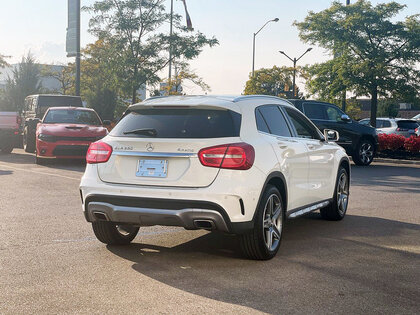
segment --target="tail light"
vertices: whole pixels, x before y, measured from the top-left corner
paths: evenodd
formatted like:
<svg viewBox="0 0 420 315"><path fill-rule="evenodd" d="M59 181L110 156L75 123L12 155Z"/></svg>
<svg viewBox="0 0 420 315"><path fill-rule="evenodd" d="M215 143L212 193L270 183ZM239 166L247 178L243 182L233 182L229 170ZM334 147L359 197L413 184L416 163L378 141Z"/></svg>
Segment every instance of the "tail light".
<svg viewBox="0 0 420 315"><path fill-rule="evenodd" d="M246 170L251 168L254 162L255 157L255 153L254 148L250 145L246 143L234 143L232 144L228 144L205 148L200 150L198 154L199 159L202 165L209 167L222 168L229 169L242 170Z"/></svg>
<svg viewBox="0 0 420 315"><path fill-rule="evenodd" d="M88 149L86 156L86 162L90 164L104 163L108 161L112 153L112 148L111 146L104 142L93 142L95 143L91 143Z"/></svg>

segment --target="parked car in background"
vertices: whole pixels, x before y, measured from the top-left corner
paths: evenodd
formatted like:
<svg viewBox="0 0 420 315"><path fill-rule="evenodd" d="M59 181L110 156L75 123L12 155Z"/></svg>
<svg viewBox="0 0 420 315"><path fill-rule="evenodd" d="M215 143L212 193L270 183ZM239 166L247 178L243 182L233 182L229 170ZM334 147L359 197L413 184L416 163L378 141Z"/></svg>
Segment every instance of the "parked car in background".
<svg viewBox="0 0 420 315"><path fill-rule="evenodd" d="M352 156L354 163L357 165L367 166L373 161L378 145L378 138L375 129L369 126L359 124L359 123L353 120L345 113L335 105L329 103L311 100L293 100L287 100L292 103L295 107L305 114L322 132L325 129L333 129L339 132L340 137L337 143L346 149L347 153Z"/></svg>
<svg viewBox="0 0 420 315"><path fill-rule="evenodd" d="M20 139L21 118L18 112L0 112L0 153L11 153L13 149L20 146Z"/></svg>
<svg viewBox="0 0 420 315"><path fill-rule="evenodd" d="M42 164L47 158L59 158L84 159L88 148L91 143L103 138L108 132L97 113L92 109L77 107L51 107L46 112L41 122L37 124L36 135L36 160L37 164Z"/></svg>
<svg viewBox="0 0 420 315"><path fill-rule="evenodd" d="M415 130L419 127L419 123L414 120L403 119L395 118L385 118L381 117L376 119L376 130L378 134L394 134L403 136L408 138L412 136L417 134ZM361 119L359 123L361 124L370 126L370 119L369 118L365 119Z"/></svg>
<svg viewBox="0 0 420 315"><path fill-rule="evenodd" d="M200 229L215 230L238 235L245 255L253 259L269 259L275 256L279 248L286 218L293 218L320 209L322 217L328 220L341 220L345 215L349 199L350 169L349 160L344 149L334 143L338 138L338 132L331 130L323 135L312 122L285 100L267 96L216 97L208 96L155 97L131 106L109 135L100 141L91 144L87 154L87 168L79 186L86 220L92 223L94 233L101 242L112 245L128 244L134 239L141 226L163 225L184 227L188 229Z"/></svg>
<svg viewBox="0 0 420 315"><path fill-rule="evenodd" d="M42 118L49 107L66 107L70 106L75 107L81 107L83 106L81 98L77 96L59 95L31 95L26 97L22 115L23 125L22 131L23 147L25 151L33 153L36 147L36 141L35 134L37 125Z"/></svg>

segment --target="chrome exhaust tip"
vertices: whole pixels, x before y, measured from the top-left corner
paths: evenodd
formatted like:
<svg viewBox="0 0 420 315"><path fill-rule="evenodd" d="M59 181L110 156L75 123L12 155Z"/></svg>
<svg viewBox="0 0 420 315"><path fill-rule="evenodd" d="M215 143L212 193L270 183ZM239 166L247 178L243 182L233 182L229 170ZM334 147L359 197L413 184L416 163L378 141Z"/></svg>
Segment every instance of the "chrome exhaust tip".
<svg viewBox="0 0 420 315"><path fill-rule="evenodd" d="M212 220L194 220L194 224L196 228L201 229L210 230L214 230L217 228Z"/></svg>
<svg viewBox="0 0 420 315"><path fill-rule="evenodd" d="M96 220L101 221L110 221L107 215L105 214L107 213L100 212L94 211L96 212L93 212L94 217L95 215Z"/></svg>

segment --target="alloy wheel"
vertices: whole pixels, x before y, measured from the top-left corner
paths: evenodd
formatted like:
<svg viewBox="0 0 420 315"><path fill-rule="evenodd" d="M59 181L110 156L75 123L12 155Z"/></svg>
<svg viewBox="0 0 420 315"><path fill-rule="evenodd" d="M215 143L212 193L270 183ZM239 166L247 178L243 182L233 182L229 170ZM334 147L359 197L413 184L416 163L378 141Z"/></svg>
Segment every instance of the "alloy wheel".
<svg viewBox="0 0 420 315"><path fill-rule="evenodd" d="M346 212L348 204L349 188L347 176L345 173L342 173L338 181L337 192L337 205L339 213L342 215Z"/></svg>
<svg viewBox="0 0 420 315"><path fill-rule="evenodd" d="M373 146L369 143L363 143L360 148L359 153L360 160L365 164L369 164L373 158L374 153Z"/></svg>
<svg viewBox="0 0 420 315"><path fill-rule="evenodd" d="M281 237L283 221L282 209L282 205L279 198L276 194L271 194L266 203L263 216L264 220L263 223L264 239L266 247L271 251L275 250L279 244Z"/></svg>

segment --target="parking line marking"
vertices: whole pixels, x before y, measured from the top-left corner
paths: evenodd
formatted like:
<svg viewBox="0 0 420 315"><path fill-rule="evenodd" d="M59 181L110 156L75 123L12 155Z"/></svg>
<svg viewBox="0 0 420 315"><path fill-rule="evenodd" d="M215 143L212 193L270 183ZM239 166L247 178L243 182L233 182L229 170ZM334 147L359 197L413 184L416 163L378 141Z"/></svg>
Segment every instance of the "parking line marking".
<svg viewBox="0 0 420 315"><path fill-rule="evenodd" d="M27 172L44 175L53 176L63 178L80 181L81 178L75 178L63 175L56 174L52 173L41 172L33 170L24 169L10 166L6 164L0 163L0 166L16 170Z"/></svg>

